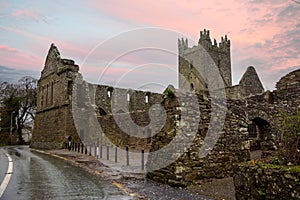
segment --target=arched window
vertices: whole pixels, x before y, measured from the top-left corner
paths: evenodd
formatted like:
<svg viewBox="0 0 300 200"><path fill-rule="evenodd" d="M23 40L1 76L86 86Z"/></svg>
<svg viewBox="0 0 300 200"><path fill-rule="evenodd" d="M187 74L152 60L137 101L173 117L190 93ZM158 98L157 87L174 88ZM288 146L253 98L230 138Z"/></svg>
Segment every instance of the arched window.
<svg viewBox="0 0 300 200"><path fill-rule="evenodd" d="M145 103L149 103L149 96L150 95L146 94L145 99Z"/></svg>
<svg viewBox="0 0 300 200"><path fill-rule="evenodd" d="M46 98L45 96L46 100L46 108L48 105L48 97L49 89L49 85L47 83L46 90Z"/></svg>
<svg viewBox="0 0 300 200"><path fill-rule="evenodd" d="M131 94L127 93L127 99L128 103L130 100L130 95Z"/></svg>
<svg viewBox="0 0 300 200"><path fill-rule="evenodd" d="M104 109L100 107L99 110L100 116L103 116L107 114L105 110Z"/></svg>
<svg viewBox="0 0 300 200"><path fill-rule="evenodd" d="M190 91L193 91L194 90L194 86L192 82L190 85Z"/></svg>
<svg viewBox="0 0 300 200"><path fill-rule="evenodd" d="M54 90L53 86L54 88L54 84L52 81L51 85L51 89L50 98L50 104L53 105L53 100Z"/></svg>
<svg viewBox="0 0 300 200"><path fill-rule="evenodd" d="M126 113L121 109L116 112L116 113L121 114Z"/></svg>
<svg viewBox="0 0 300 200"><path fill-rule="evenodd" d="M112 89L111 87L107 89L107 97L110 98L112 97L113 87Z"/></svg>
<svg viewBox="0 0 300 200"><path fill-rule="evenodd" d="M41 108L45 107L44 106L44 86L42 86L41 93L42 93L41 96Z"/></svg>

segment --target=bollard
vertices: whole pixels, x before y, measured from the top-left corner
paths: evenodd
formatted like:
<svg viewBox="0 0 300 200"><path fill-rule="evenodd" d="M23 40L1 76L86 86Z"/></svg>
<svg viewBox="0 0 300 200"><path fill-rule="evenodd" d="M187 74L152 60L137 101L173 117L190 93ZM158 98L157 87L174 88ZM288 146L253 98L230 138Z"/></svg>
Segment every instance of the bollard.
<svg viewBox="0 0 300 200"><path fill-rule="evenodd" d="M129 166L129 148L127 144L126 149L126 158L127 166Z"/></svg>
<svg viewBox="0 0 300 200"><path fill-rule="evenodd" d="M89 144L89 154L91 157L92 150L92 146L93 145Z"/></svg>
<svg viewBox="0 0 300 200"><path fill-rule="evenodd" d="M100 148L99 137L97 140L97 159L101 158L100 157Z"/></svg>
<svg viewBox="0 0 300 200"><path fill-rule="evenodd" d="M109 160L109 146L107 144L107 160Z"/></svg>
<svg viewBox="0 0 300 200"><path fill-rule="evenodd" d="M147 143L150 144L151 142L151 129L147 129Z"/></svg>
<svg viewBox="0 0 300 200"><path fill-rule="evenodd" d="M102 158L102 143L100 146L100 158Z"/></svg>
<svg viewBox="0 0 300 200"><path fill-rule="evenodd" d="M142 149L141 152L141 169L144 170L144 149Z"/></svg>
<svg viewBox="0 0 300 200"><path fill-rule="evenodd" d="M117 145L115 148L115 161L117 164Z"/></svg>

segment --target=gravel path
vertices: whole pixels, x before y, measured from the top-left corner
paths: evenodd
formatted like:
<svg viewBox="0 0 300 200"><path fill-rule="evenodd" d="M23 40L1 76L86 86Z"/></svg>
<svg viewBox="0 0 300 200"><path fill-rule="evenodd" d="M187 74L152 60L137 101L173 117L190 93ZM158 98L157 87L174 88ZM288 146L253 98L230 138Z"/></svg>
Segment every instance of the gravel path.
<svg viewBox="0 0 300 200"><path fill-rule="evenodd" d="M211 198L200 195L191 192L186 189L178 188L174 188L167 185L157 183L150 180L144 179L133 179L123 182L123 184L127 186L126 187L132 191L139 193L141 199L144 195L145 199L154 200L204 200L208 200L213 198Z"/></svg>

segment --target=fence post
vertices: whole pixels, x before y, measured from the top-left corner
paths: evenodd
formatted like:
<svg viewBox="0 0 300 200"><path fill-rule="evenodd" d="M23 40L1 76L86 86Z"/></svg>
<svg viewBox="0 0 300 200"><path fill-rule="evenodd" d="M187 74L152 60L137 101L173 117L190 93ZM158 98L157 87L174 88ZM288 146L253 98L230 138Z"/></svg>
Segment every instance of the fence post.
<svg viewBox="0 0 300 200"><path fill-rule="evenodd" d="M141 169L144 170L144 148L142 148L141 153Z"/></svg>
<svg viewBox="0 0 300 200"><path fill-rule="evenodd" d="M79 154L80 150L80 143L77 143L77 148L78 146L77 151Z"/></svg>
<svg viewBox="0 0 300 200"><path fill-rule="evenodd" d="M98 137L97 142L96 146L97 144L96 150L97 148L97 159L99 159L100 155L99 157L100 153L100 151L99 153L100 149L99 146L100 148L99 138Z"/></svg>
<svg viewBox="0 0 300 200"><path fill-rule="evenodd" d="M100 158L102 158L102 144L100 144Z"/></svg>
<svg viewBox="0 0 300 200"><path fill-rule="evenodd" d="M71 142L71 150L74 151L74 142Z"/></svg>
<svg viewBox="0 0 300 200"><path fill-rule="evenodd" d="M151 142L151 129L147 129L147 143L150 144Z"/></svg>
<svg viewBox="0 0 300 200"><path fill-rule="evenodd" d="M115 161L117 164L117 145L115 148Z"/></svg>
<svg viewBox="0 0 300 200"><path fill-rule="evenodd" d="M91 143L89 143L90 147L89 145L89 155L92 155L92 147Z"/></svg>
<svg viewBox="0 0 300 200"><path fill-rule="evenodd" d="M127 144L126 149L126 158L127 166L129 166L129 148Z"/></svg>
<svg viewBox="0 0 300 200"><path fill-rule="evenodd" d="M107 160L109 160L109 146L107 144Z"/></svg>
<svg viewBox="0 0 300 200"><path fill-rule="evenodd" d="M94 147L94 157L97 157L97 146L95 142Z"/></svg>
<svg viewBox="0 0 300 200"><path fill-rule="evenodd" d="M84 152L84 145L85 144L81 143L81 154L85 153Z"/></svg>

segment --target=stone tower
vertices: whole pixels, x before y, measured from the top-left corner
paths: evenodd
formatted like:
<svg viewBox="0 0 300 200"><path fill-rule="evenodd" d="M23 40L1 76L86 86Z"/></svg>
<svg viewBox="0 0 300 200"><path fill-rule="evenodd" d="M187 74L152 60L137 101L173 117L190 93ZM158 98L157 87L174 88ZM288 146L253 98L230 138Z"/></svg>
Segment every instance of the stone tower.
<svg viewBox="0 0 300 200"><path fill-rule="evenodd" d="M212 59L219 70L219 72L224 82L224 87L231 87L232 85L231 65L230 44L230 40L228 40L227 36L221 37L221 41L218 45L216 40L214 38L214 43L212 43L209 30L200 31L200 37L197 46L188 47L188 39L179 39L178 41L179 61L178 59L179 77L179 88L183 88L187 83L190 84L190 90L198 91L207 89L207 77L204 77L200 74L208 74L209 68L205 63L205 61L201 61L199 55L204 49ZM194 68L200 69L200 72L197 70ZM195 65L200 65L196 67Z"/></svg>

